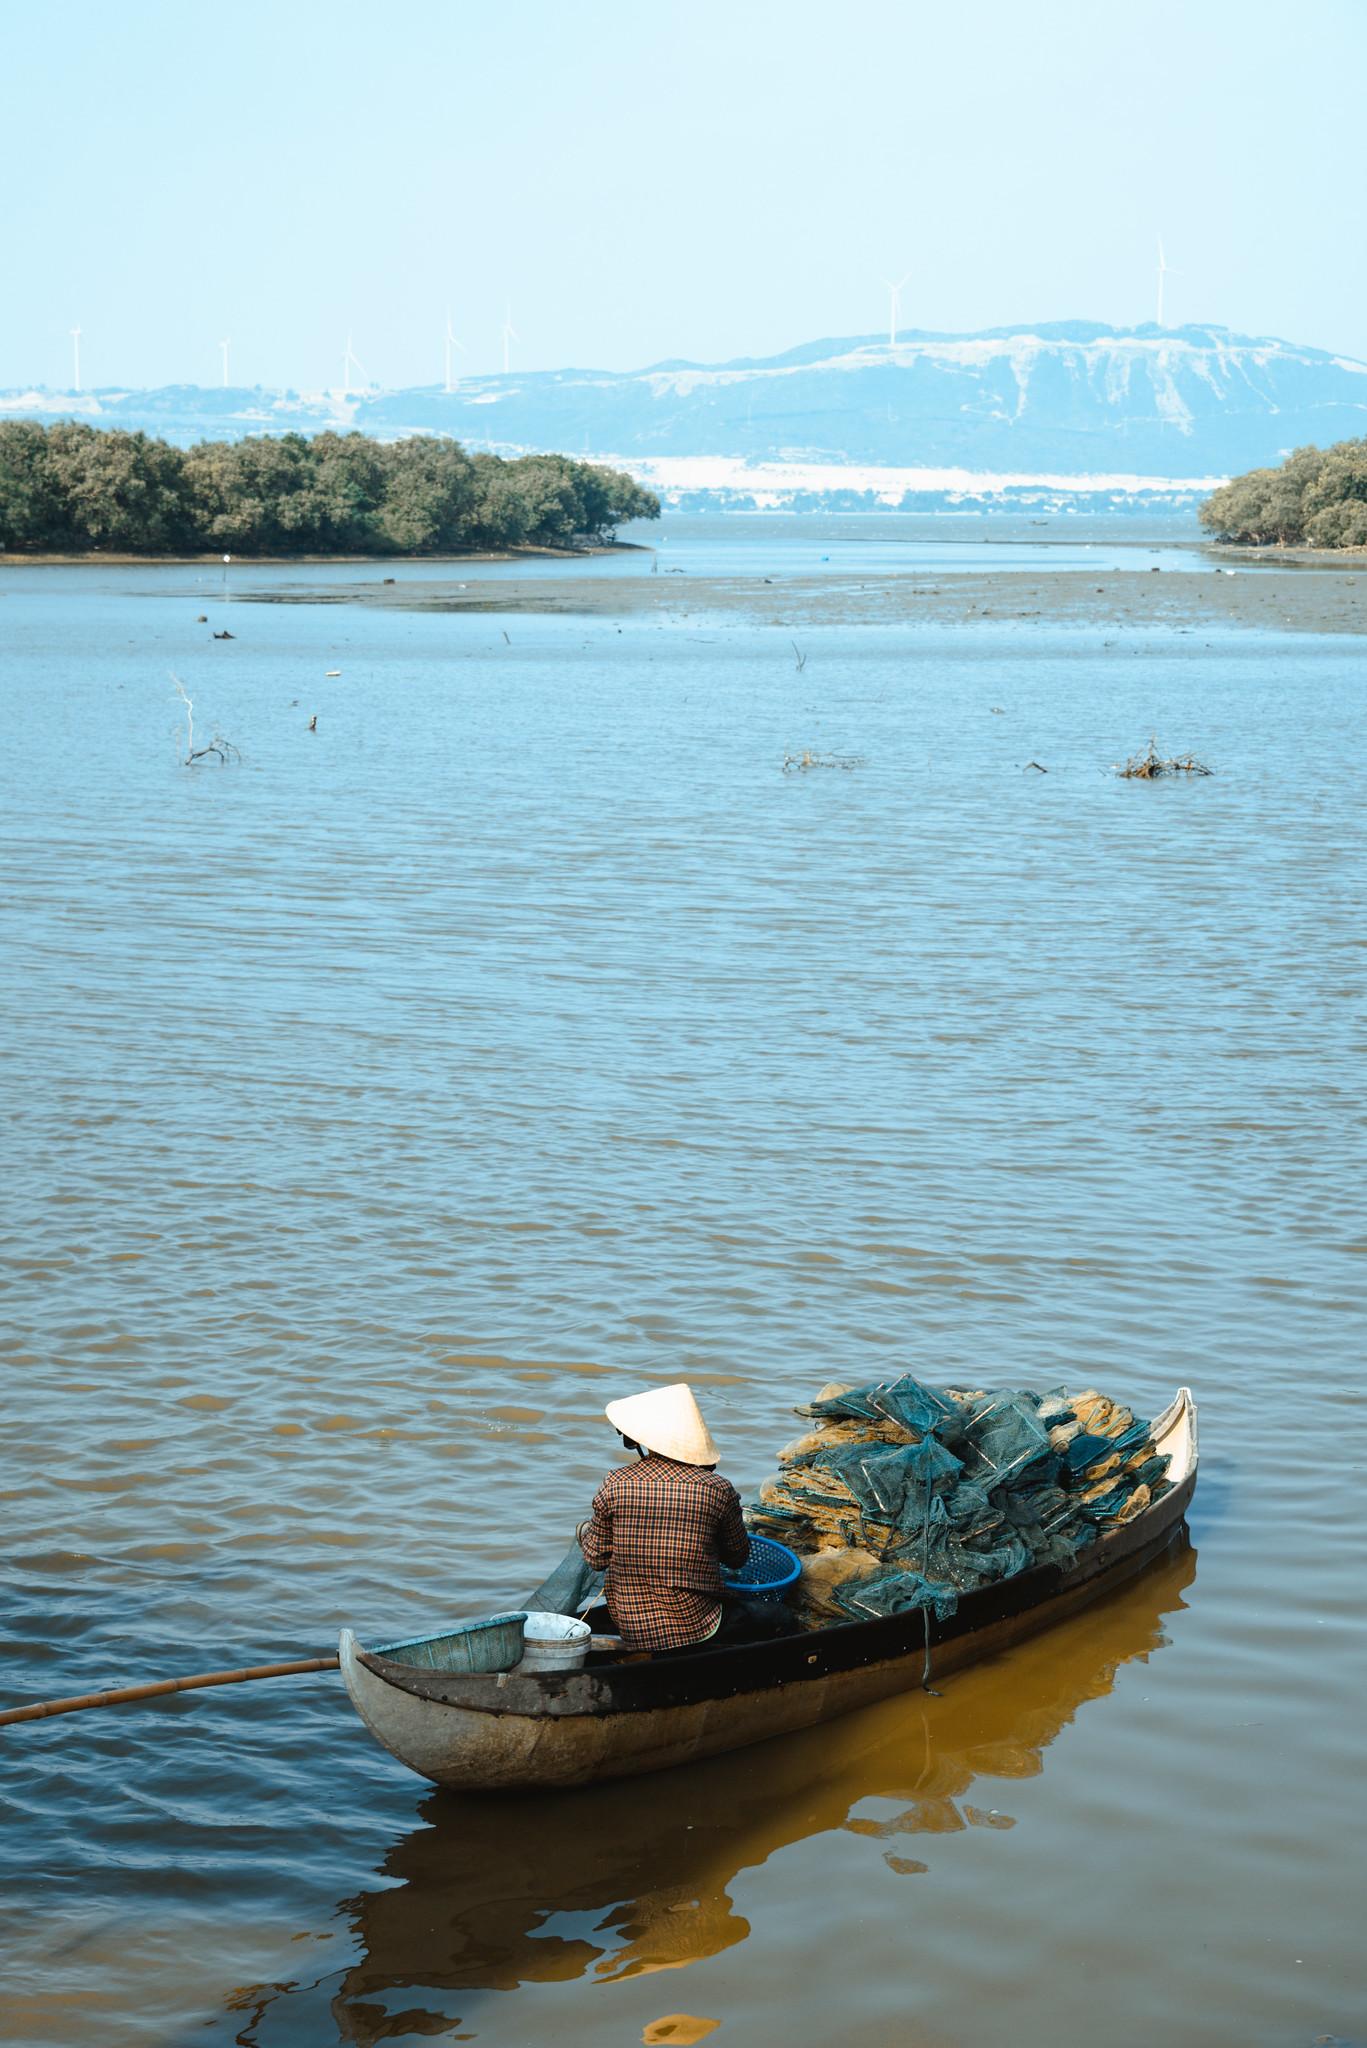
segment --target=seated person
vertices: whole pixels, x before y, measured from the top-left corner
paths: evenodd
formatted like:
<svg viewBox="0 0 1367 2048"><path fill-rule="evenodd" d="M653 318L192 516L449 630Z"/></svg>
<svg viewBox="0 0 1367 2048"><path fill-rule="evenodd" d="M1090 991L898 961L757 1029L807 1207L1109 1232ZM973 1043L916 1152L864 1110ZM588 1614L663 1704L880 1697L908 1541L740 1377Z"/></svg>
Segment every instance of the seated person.
<svg viewBox="0 0 1367 2048"><path fill-rule="evenodd" d="M605 1597L614 1625L628 1649L662 1651L703 1643L716 1635L723 1619L721 1564L736 1570L747 1561L750 1546L736 1489L713 1470L719 1455L689 1386L680 1384L609 1403L605 1413L637 1460L610 1473L596 1493L591 1517L578 1531L584 1557L593 1570L606 1572Z"/></svg>

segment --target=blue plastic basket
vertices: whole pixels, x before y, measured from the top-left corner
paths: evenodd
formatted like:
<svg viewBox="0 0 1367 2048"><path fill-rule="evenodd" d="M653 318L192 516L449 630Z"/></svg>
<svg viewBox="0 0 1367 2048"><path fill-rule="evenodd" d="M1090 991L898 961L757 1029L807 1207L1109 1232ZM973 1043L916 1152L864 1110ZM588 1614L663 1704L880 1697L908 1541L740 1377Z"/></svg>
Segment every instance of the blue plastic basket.
<svg viewBox="0 0 1367 2048"><path fill-rule="evenodd" d="M745 1564L737 1570L722 1568L722 1579L727 1588L756 1600L782 1600L801 1575L801 1560L783 1544L767 1537L751 1535L749 1556Z"/></svg>

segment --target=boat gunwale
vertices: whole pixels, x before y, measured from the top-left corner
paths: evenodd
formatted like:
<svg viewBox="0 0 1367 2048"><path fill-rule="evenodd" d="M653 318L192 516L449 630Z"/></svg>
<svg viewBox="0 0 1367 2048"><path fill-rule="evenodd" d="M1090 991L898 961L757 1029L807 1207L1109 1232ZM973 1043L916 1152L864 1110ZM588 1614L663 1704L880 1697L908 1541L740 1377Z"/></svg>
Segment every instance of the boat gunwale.
<svg viewBox="0 0 1367 2048"><path fill-rule="evenodd" d="M1155 1441L1185 1419L1191 1456L1185 1474L1162 1499L1097 1540L1070 1569L1047 1563L965 1594L954 1613L942 1621L920 1609L863 1621L854 1620L756 1642L700 1650L694 1655L588 1667L575 1672L539 1674L442 1674L400 1664L356 1644L356 1658L377 1678L411 1698L499 1718L510 1716L530 1721L580 1717L597 1718L684 1706L815 1681L873 1664L918 1657L985 1630L1103 1579L1142 1549L1158 1549L1184 1518L1195 1488L1198 1460L1196 1407L1186 1387L1151 1425Z"/></svg>

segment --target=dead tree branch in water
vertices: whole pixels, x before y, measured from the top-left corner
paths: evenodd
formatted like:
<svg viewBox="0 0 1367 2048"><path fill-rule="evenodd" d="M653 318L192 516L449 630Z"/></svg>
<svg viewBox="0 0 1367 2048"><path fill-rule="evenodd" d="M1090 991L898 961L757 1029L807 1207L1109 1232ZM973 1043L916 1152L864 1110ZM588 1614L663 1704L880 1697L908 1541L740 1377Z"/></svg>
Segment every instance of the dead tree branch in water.
<svg viewBox="0 0 1367 2048"><path fill-rule="evenodd" d="M211 739L206 745L196 748L194 743L193 704L180 679L171 671L171 677L178 695L186 708L187 735L184 765L193 765L210 757L217 758L222 766L232 760L240 760L240 749L215 731Z"/></svg>
<svg viewBox="0 0 1367 2048"><path fill-rule="evenodd" d="M1131 756L1123 765L1115 764L1114 772L1123 779L1156 779L1177 775L1210 776L1213 771L1207 766L1197 761L1191 753L1176 757L1164 758L1159 755L1155 738L1152 736L1146 753Z"/></svg>
<svg viewBox="0 0 1367 2048"><path fill-rule="evenodd" d="M782 768L784 774L803 772L815 769L835 769L848 770L863 765L864 757L816 753L807 748L798 753L785 752Z"/></svg>
<svg viewBox="0 0 1367 2048"><path fill-rule="evenodd" d="M806 667L807 655L799 649L796 642L791 642L796 659L796 669L798 673L802 673Z"/></svg>

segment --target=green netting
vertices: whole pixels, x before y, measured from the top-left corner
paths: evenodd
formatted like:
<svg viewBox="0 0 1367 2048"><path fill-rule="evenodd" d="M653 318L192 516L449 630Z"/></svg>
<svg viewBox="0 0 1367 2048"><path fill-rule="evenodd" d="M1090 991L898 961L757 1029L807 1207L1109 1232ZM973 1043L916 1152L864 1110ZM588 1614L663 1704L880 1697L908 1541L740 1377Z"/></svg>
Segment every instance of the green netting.
<svg viewBox="0 0 1367 2048"><path fill-rule="evenodd" d="M1063 1455L1062 1464L1069 1475L1079 1475L1086 1472L1090 1467L1112 1455L1115 1448L1109 1439L1081 1431L1071 1438Z"/></svg>
<svg viewBox="0 0 1367 2048"><path fill-rule="evenodd" d="M588 1566L577 1538L550 1575L524 1603L531 1612L577 1615L594 1599L601 1594L606 1576Z"/></svg>
<svg viewBox="0 0 1367 2048"><path fill-rule="evenodd" d="M866 1517L902 1526L912 1518L924 1519L930 1496L953 1485L962 1470L961 1462L932 1435L927 1435L918 1445L902 1447L855 1444L835 1447L822 1462L826 1470L835 1472ZM813 1467L809 1468L803 1479L810 1486Z"/></svg>
<svg viewBox="0 0 1367 2048"><path fill-rule="evenodd" d="M836 1599L850 1618L864 1620L925 1608L932 1610L940 1620L947 1618L958 1607L958 1588L948 1584L930 1582L914 1571L893 1571L862 1581L849 1582L837 1590Z"/></svg>
<svg viewBox="0 0 1367 2048"><path fill-rule="evenodd" d="M1073 1396L1066 1389L957 1392L927 1387L908 1375L857 1388L828 1387L804 1410L816 1428L783 1454L783 1470L766 1484L748 1517L753 1529L770 1532L814 1563L798 1590L798 1609L812 1625L921 1609L946 1616L964 1594L1046 1562L1066 1569L1100 1535L1166 1492L1166 1459L1155 1452L1148 1423L1093 1390Z"/></svg>
<svg viewBox="0 0 1367 2048"><path fill-rule="evenodd" d="M894 1381L851 1390L824 1399L819 1396L804 1412L816 1419L882 1419L893 1422L919 1437L931 1431L952 1439L961 1429L960 1411L949 1397L921 1384L909 1373Z"/></svg>

